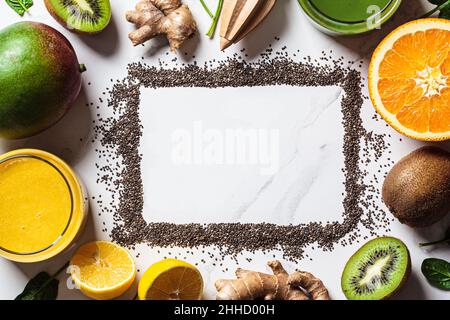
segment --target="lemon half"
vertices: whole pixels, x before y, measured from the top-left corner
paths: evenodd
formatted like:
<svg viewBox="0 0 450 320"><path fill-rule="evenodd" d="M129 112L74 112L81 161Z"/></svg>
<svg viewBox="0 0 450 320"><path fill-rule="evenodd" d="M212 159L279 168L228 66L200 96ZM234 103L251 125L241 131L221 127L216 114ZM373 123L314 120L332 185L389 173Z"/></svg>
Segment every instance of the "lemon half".
<svg viewBox="0 0 450 320"><path fill-rule="evenodd" d="M85 244L78 249L70 262L70 271L73 281L86 296L99 300L106 300L113 299L123 294L132 284L136 275L136 269L135 264L131 256L127 250L114 243L106 241L96 241Z"/></svg>
<svg viewBox="0 0 450 320"><path fill-rule="evenodd" d="M138 296L140 300L201 300L203 293L203 279L198 269L189 263L180 260L172 259L165 259L150 266L143 275L139 283Z"/></svg>

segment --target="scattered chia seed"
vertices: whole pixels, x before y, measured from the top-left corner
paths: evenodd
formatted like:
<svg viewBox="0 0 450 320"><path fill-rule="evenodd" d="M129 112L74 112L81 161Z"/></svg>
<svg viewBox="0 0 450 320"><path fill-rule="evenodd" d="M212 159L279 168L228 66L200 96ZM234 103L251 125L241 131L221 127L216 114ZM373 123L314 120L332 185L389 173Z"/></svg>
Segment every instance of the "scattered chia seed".
<svg viewBox="0 0 450 320"><path fill-rule="evenodd" d="M361 226L374 235L381 230L388 230L390 220L378 205L377 175L371 181L366 167L372 162L377 163L389 146L385 141L385 136L369 132L364 128L361 113L364 100L361 75L357 70L344 66L344 57L334 60L324 54L319 60L329 63L322 66L307 56L301 63L290 59L284 47L282 52L272 52L272 48L261 54L258 62L247 62L241 57L234 56L213 66L216 60L205 63L202 68L195 63L170 69L160 62L158 67L139 62L128 64L128 77L114 83L109 92L108 104L114 116L99 118L94 130L94 138L101 143L102 149L97 150L98 156L104 162L95 164L98 169L97 183L106 185L106 191L112 194L112 203L99 203L102 213L113 217L112 240L133 250L139 242L156 247L168 247L197 248L214 245L224 254L235 258L244 250L251 251L281 249L286 259L293 260L305 258L304 250L310 245L328 252L338 243L344 246L360 241ZM144 201L141 168L142 155L138 150L143 132L143 128L139 118L140 88L195 87L218 88L222 87L267 86L286 85L303 87L340 86L344 92L341 104L344 131L343 152L345 161L342 170L345 176L342 221L313 222L296 225L279 225L268 223L253 224L229 223L200 224L146 223L142 215Z"/></svg>

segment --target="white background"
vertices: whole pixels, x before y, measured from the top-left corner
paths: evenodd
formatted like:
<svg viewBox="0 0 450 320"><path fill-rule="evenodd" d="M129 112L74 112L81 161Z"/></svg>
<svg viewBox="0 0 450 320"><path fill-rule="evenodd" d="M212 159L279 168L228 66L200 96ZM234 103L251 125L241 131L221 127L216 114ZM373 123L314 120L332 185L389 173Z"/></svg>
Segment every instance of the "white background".
<svg viewBox="0 0 450 320"><path fill-rule="evenodd" d="M342 89L335 87L316 88L279 86L270 87L209 89L198 88L142 89L141 118L145 129L141 147L143 155L142 167L145 197L144 206L144 217L148 222L201 223L226 222L268 222L284 224L306 222L319 219L324 212L328 213L326 219L341 221L343 183L344 177L340 169L343 165L342 143L343 130L340 106ZM215 142L205 143L199 134L194 134L194 127L201 126L203 133L213 130L225 139L227 130L233 131L264 130L269 136L276 130L278 143L274 144L267 138L257 135L258 143L268 143L270 160L267 164L258 157L256 165L249 163L249 156L240 164L236 161L228 163L217 161L207 165L202 158L200 164L172 161L172 152L179 150L182 155L197 147L201 144L203 150ZM189 148L179 140L172 141L172 135L181 131L188 133L193 145ZM224 147L223 154L230 156L239 150ZM327 194L327 201L316 201L322 194ZM174 95L179 103L170 103L161 108L165 101L174 101ZM255 149L263 151L263 147Z"/></svg>
<svg viewBox="0 0 450 320"><path fill-rule="evenodd" d="M308 114L292 108L291 102L317 95L314 88L309 94L307 89L287 90L283 98L276 97L280 105L269 99L261 104L262 112L242 102L238 97L248 98L255 95L255 89L241 89L233 95L233 105L241 103L241 107L229 110L222 118L215 111L224 109L225 105L210 103L211 93L197 93L205 95L191 113L183 112L175 120L167 115L182 111L183 97L196 94L198 89L164 89L156 93L143 90L142 117L145 129L142 147L144 153L143 170L146 206L144 215L148 221L162 221L159 217L178 222L196 221L205 222L234 220L237 213L243 221L267 221L281 223L292 221L336 219L341 209L337 198L324 204L325 211L314 206L314 197L319 196L320 183L326 184L325 175L334 175L331 182L336 183L336 195L340 194L339 174L334 167L327 173L327 162L317 170L318 179L309 202L296 202L308 177L303 175L308 162L294 163L273 180L269 189L265 189L259 202L248 202L265 182L265 178L255 174L255 168L216 167L212 168L180 168L189 183L191 194L183 196L183 189L178 186L172 190L174 176L169 175L171 164L163 160L155 167L145 165L155 159L152 155L168 156L167 135L176 128L189 128L193 121L200 120L216 128L234 128L237 122L245 120L250 127L267 126L264 118L273 113L281 117L270 125L284 129L282 134L292 137L295 133L295 120L302 124ZM96 145L90 143L92 136L92 124L97 112L108 114L103 105L100 111L83 106L89 101L97 102L111 80L125 77L127 63L145 58L147 63L156 65L158 58L169 60L173 58L172 54L166 55L167 48L163 40L153 40L144 47L132 48L126 34L134 28L124 20L125 10L133 8L135 1L112 0L113 19L107 30L97 36L82 36L73 34L63 28L48 15L40 0L24 19L44 22L63 32L75 46L80 62L87 64L88 71L83 75L84 85L78 103L61 122L46 132L27 140L1 142L1 152L21 147L35 147L53 152L68 161L80 174L92 195L105 192L95 184ZM365 61L361 69L364 75L373 48L392 28L425 12L426 1L405 1L395 18L380 30L367 35L348 38L327 36L314 29L309 23L294 0L280 0L266 21L243 42L225 53L218 51L218 38L210 40L203 35L209 26L209 19L197 1L190 0L189 4L199 25L200 35L188 42L179 55L179 62L191 63L193 54L200 63L213 59L223 59L244 47L250 59L254 59L271 44L276 49L286 45L288 52L319 57L322 51L333 51L333 56ZM428 285L420 272L420 264L424 258L431 257L450 259L450 249L444 246L427 251L416 246L418 242L440 238L450 221L448 218L437 225L420 231L411 229L396 222L392 224L390 234L404 240L412 254L413 274L398 299L449 299L449 293L435 289ZM300 268L314 273L324 281L334 299L344 299L340 289L340 275L346 261L357 248L357 244L344 248L337 246L333 252L308 251L310 258L296 264L283 262L288 270ZM0 260L0 298L12 299L21 291L30 277L43 270L52 272L68 261L74 248L50 261L27 265ZM373 109L367 101L364 108L365 127L392 135L392 160L397 160L423 144L402 137L382 123L371 120ZM187 261L196 262L205 259L199 266L205 281L205 298L214 299L214 280L223 277L232 277L237 264L225 256L224 261L229 270L226 274L212 265L213 260L199 252L194 256L189 256ZM340 119L336 112L336 124L330 127L337 133L332 135L322 129L330 118L323 123L315 121L313 138L303 147L312 150L324 141L335 143L330 152L333 166L342 165L338 136ZM108 239L108 233L102 233L103 221L110 228L112 217L98 217L95 202L92 207L87 228L79 243L97 239ZM152 263L171 253L183 257L185 250L163 250L158 254L157 249L142 245L135 250L141 254L135 261L142 272ZM251 264L244 259L250 255L246 253L239 258L239 266L260 271L268 271L265 262L273 256L260 253L251 255L254 259ZM0 5L0 27L22 20L2 1ZM62 276L59 299L83 299L83 295L77 291L68 289L65 280ZM213 193L204 184L222 176L230 177L219 193ZM321 91L325 98L333 96L333 88L326 88ZM287 144L280 159L288 158L291 147ZM250 177L247 187L236 183L244 177ZM135 293L131 290L122 298L129 299ZM196 176L202 177L204 185L194 181ZM186 205L175 206L181 198ZM154 193L158 195L159 200L152 201ZM277 212L282 219L275 220ZM449 143L440 144L448 149ZM294 142L303 143L301 137ZM314 106L305 102L305 107Z"/></svg>

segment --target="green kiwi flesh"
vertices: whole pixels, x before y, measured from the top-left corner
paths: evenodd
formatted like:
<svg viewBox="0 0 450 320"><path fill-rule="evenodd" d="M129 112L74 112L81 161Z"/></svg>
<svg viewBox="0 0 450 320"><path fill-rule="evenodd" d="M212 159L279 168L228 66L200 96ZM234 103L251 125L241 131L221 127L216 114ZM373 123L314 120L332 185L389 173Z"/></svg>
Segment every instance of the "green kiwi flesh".
<svg viewBox="0 0 450 320"><path fill-rule="evenodd" d="M341 285L344 295L350 300L378 300L387 299L399 291L408 278L411 271L411 265L409 252L406 246L401 240L390 237L381 237L372 240L363 245L349 260L344 269L341 280Z"/></svg>
<svg viewBox="0 0 450 320"><path fill-rule="evenodd" d="M46 7L53 17L61 23L65 27L76 32L92 34L100 32L109 24L111 17L111 8L109 0L45 0Z"/></svg>

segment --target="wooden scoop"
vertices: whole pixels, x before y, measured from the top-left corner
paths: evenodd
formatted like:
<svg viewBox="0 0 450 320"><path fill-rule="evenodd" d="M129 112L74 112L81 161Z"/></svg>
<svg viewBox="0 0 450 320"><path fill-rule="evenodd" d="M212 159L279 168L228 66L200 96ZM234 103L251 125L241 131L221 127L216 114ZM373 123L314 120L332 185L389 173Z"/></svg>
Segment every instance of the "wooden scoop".
<svg viewBox="0 0 450 320"><path fill-rule="evenodd" d="M221 42L220 46L222 51L234 43L238 42L259 25L269 13L277 0L225 0L222 11L220 30Z"/></svg>

